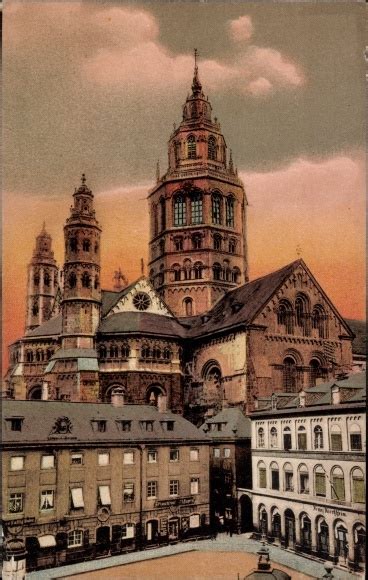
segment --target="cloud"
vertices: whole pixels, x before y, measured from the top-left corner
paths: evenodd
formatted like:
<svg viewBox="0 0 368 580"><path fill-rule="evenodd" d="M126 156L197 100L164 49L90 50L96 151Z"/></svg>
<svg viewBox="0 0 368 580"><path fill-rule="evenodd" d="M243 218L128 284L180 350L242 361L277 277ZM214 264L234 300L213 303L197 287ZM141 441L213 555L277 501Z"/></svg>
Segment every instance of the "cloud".
<svg viewBox="0 0 368 580"><path fill-rule="evenodd" d="M6 5L5 47L19 58L32 60L32 68L40 79L40 70L45 76L66 78L76 74L79 83L103 89L122 92L126 97L138 95L149 98L154 94L156 98L167 99L168 94L182 94L188 87L193 71L193 58L191 54L181 53L175 54L160 41L159 21L148 9L129 6L111 6L95 3L70 2L64 3L21 3L11 2ZM303 75L296 65L277 50L250 45L242 46L240 41L249 41L252 35L253 25L249 16L242 16L228 24L228 33L236 43L236 49L231 61L208 58L200 61L200 76L206 90L229 91L248 94L254 97L265 96L275 91L300 87L303 83ZM51 58L44 60L43 54L49 54Z"/></svg>
<svg viewBox="0 0 368 580"><path fill-rule="evenodd" d="M231 20L229 23L229 30L231 38L236 42L247 41L252 37L253 31L253 26L252 21L250 17L245 15L246 16L242 16L235 20Z"/></svg>

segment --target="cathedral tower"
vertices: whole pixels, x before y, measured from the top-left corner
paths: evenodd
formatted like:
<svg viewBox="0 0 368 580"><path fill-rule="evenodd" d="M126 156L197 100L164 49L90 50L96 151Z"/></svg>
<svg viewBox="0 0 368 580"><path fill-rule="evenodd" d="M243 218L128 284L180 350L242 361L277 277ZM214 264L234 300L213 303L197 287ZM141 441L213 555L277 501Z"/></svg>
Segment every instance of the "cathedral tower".
<svg viewBox="0 0 368 580"><path fill-rule="evenodd" d="M96 330L100 320L101 297L100 276L100 239L101 229L95 215L92 191L87 187L85 175L83 173L80 187L73 193L74 203L70 210L70 216L66 221L64 228L65 248L64 281L64 287L62 303L62 345L63 349L78 348L93 348Z"/></svg>
<svg viewBox="0 0 368 580"><path fill-rule="evenodd" d="M27 297L27 309L25 330L27 334L34 329L50 318L54 310L54 305L58 289L58 267L54 258L54 253L52 250L52 237L46 232L44 223L42 230L36 239L36 244L31 261L28 266Z"/></svg>
<svg viewBox="0 0 368 580"><path fill-rule="evenodd" d="M172 310L177 316L189 316L206 312L226 292L247 281L246 214L247 201L243 184L234 169L231 152L228 160L226 143L217 118L212 119L212 106L203 92L199 78L195 52L195 67L191 93L184 104L182 121L170 136L168 147L168 170L164 176L157 176L157 183L148 196L150 212L149 276L155 287Z"/></svg>

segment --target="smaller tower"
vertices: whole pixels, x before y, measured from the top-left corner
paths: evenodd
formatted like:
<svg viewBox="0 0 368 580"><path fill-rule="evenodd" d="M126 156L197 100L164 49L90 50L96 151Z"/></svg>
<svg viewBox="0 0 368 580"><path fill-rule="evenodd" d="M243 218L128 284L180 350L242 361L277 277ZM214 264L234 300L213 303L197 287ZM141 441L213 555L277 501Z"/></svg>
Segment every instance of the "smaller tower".
<svg viewBox="0 0 368 580"><path fill-rule="evenodd" d="M59 289L58 278L58 267L52 249L52 238L46 231L44 222L41 232L36 239L36 246L33 253L33 256L28 266L27 299L27 306L25 332L27 334L47 320L51 317L53 311L55 299Z"/></svg>

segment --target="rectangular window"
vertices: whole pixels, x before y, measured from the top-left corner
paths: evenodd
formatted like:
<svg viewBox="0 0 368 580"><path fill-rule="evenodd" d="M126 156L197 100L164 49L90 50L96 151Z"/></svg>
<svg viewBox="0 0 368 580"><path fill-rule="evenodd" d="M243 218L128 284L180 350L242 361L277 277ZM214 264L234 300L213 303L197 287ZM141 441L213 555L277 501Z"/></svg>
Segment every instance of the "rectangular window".
<svg viewBox="0 0 368 580"><path fill-rule="evenodd" d="M54 455L43 455L41 458L41 469L51 469L55 467L55 459Z"/></svg>
<svg viewBox="0 0 368 580"><path fill-rule="evenodd" d="M186 225L186 204L185 200L181 198L177 198L174 205L174 226L179 226Z"/></svg>
<svg viewBox="0 0 368 580"><path fill-rule="evenodd" d="M169 485L169 495L171 496L175 496L179 495L179 481L177 480L170 480Z"/></svg>
<svg viewBox="0 0 368 580"><path fill-rule="evenodd" d="M342 477L334 476L332 477L331 488L331 495L333 500L342 501L346 500L345 499L345 493L344 478Z"/></svg>
<svg viewBox="0 0 368 580"><path fill-rule="evenodd" d="M274 490L279 490L279 471L277 470L271 470L271 488Z"/></svg>
<svg viewBox="0 0 368 580"><path fill-rule="evenodd" d="M231 452L230 448L225 448L224 447L223 452L225 458L229 458L231 456Z"/></svg>
<svg viewBox="0 0 368 580"><path fill-rule="evenodd" d="M134 483L129 482L125 482L124 484L123 493L123 499L124 503L134 502Z"/></svg>
<svg viewBox="0 0 368 580"><path fill-rule="evenodd" d="M199 461L199 450L196 448L191 448L190 451L190 461Z"/></svg>
<svg viewBox="0 0 368 580"><path fill-rule="evenodd" d="M200 526L200 518L199 514L194 514L189 516L189 527L192 528L199 528Z"/></svg>
<svg viewBox="0 0 368 580"><path fill-rule="evenodd" d="M152 480L147 482L147 498L149 499L153 499L157 497L157 487L158 489L157 481L152 481Z"/></svg>
<svg viewBox="0 0 368 580"><path fill-rule="evenodd" d="M266 482L266 469L264 468L259 468L259 487L261 488L265 488L267 487Z"/></svg>
<svg viewBox="0 0 368 580"><path fill-rule="evenodd" d="M316 496L320 496L325 497L326 495L326 485L325 474L320 473L316 473L315 476L315 488Z"/></svg>
<svg viewBox="0 0 368 580"><path fill-rule="evenodd" d="M307 448L307 437L306 433L298 433L298 449L301 450L306 450Z"/></svg>
<svg viewBox="0 0 368 580"><path fill-rule="evenodd" d="M181 238L175 238L174 243L176 252L177 251L182 251L183 249L183 239Z"/></svg>
<svg viewBox="0 0 368 580"><path fill-rule="evenodd" d="M331 436L331 450L334 451L341 451L342 449L342 438L340 433L332 433Z"/></svg>
<svg viewBox="0 0 368 580"><path fill-rule="evenodd" d="M226 198L226 226L229 227L234 227L234 201L232 198L228 198L227 200Z"/></svg>
<svg viewBox="0 0 368 580"><path fill-rule="evenodd" d="M157 461L157 451L155 450L148 450L147 455L148 463L156 463Z"/></svg>
<svg viewBox="0 0 368 580"><path fill-rule="evenodd" d="M220 458L220 448L214 448L213 451L213 457L216 458Z"/></svg>
<svg viewBox="0 0 368 580"><path fill-rule="evenodd" d="M108 453L99 453L98 456L98 465L101 466L105 466L109 465L110 461L110 454Z"/></svg>
<svg viewBox="0 0 368 580"><path fill-rule="evenodd" d="M291 472L285 472L285 490L288 491L294 491L293 480L293 473Z"/></svg>
<svg viewBox="0 0 368 580"><path fill-rule="evenodd" d="M221 223L221 200L219 196L213 196L212 199L212 223L216 225L222 224Z"/></svg>
<svg viewBox="0 0 368 580"><path fill-rule="evenodd" d="M179 449L170 449L170 462L178 462L179 460Z"/></svg>
<svg viewBox="0 0 368 580"><path fill-rule="evenodd" d="M107 425L107 421L105 420L92 420L92 426L94 431L99 432L106 432Z"/></svg>
<svg viewBox="0 0 368 580"><path fill-rule="evenodd" d="M99 493L99 505L102 506L110 506L111 504L110 486L106 485L102 485L98 487Z"/></svg>
<svg viewBox="0 0 368 580"><path fill-rule="evenodd" d="M153 430L153 421L141 421L140 424L142 429L148 432L152 432Z"/></svg>
<svg viewBox="0 0 368 580"><path fill-rule="evenodd" d="M40 511L46 511L54 509L54 490L42 490L40 496Z"/></svg>
<svg viewBox="0 0 368 580"><path fill-rule="evenodd" d="M353 486L352 495L352 499L354 503L365 503L365 492L364 479L362 478L353 477L352 482Z"/></svg>
<svg viewBox="0 0 368 580"><path fill-rule="evenodd" d="M23 512L24 508L24 494L22 493L10 493L9 497L8 510L9 513L19 513Z"/></svg>
<svg viewBox="0 0 368 580"><path fill-rule="evenodd" d="M203 220L203 206L202 199L198 198L193 200L192 199L191 206L192 220L192 224L196 225L197 224L201 224Z"/></svg>
<svg viewBox="0 0 368 580"><path fill-rule="evenodd" d="M309 475L306 473L300 473L300 493L309 493Z"/></svg>
<svg viewBox="0 0 368 580"><path fill-rule="evenodd" d="M71 464L74 465L83 465L83 454L81 453L73 453L71 456Z"/></svg>
<svg viewBox="0 0 368 580"><path fill-rule="evenodd" d="M291 434L285 433L283 437L284 441L284 450L290 450L292 447L292 443Z"/></svg>
<svg viewBox="0 0 368 580"><path fill-rule="evenodd" d="M122 536L121 534L122 539L129 539L134 538L135 532L135 528L134 524L133 524L127 523L129 524L124 524L122 528Z"/></svg>
<svg viewBox="0 0 368 580"><path fill-rule="evenodd" d="M123 463L126 465L130 464L134 464L134 452L132 451L125 451L123 457Z"/></svg>
<svg viewBox="0 0 368 580"><path fill-rule="evenodd" d="M10 470L13 471L17 471L22 470L24 469L24 465L25 457L23 456L14 456L10 458Z"/></svg>
<svg viewBox="0 0 368 580"><path fill-rule="evenodd" d="M71 491L71 505L72 509L82 509L84 508L83 489L84 488L72 488Z"/></svg>
<svg viewBox="0 0 368 580"><path fill-rule="evenodd" d="M21 431L22 429L23 418L13 418L9 420L10 422L10 427L11 431Z"/></svg>
<svg viewBox="0 0 368 580"><path fill-rule="evenodd" d="M120 425L121 430L124 432L130 432L131 430L131 421L129 420L123 420L118 422Z"/></svg>
<svg viewBox="0 0 368 580"><path fill-rule="evenodd" d="M195 495L199 493L199 478L191 478L190 483L190 493L191 495Z"/></svg>
<svg viewBox="0 0 368 580"><path fill-rule="evenodd" d="M83 544L83 531L81 530L74 530L68 534L68 548L76 547L84 545Z"/></svg>
<svg viewBox="0 0 368 580"><path fill-rule="evenodd" d="M350 442L351 450L362 450L362 445L361 434L355 433L357 434L350 434Z"/></svg>

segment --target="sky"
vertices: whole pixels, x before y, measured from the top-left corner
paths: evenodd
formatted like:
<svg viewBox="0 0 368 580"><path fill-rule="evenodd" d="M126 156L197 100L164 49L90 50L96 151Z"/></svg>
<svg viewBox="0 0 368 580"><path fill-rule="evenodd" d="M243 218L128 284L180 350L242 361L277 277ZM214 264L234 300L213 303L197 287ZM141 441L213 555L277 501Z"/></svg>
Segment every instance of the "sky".
<svg viewBox="0 0 368 580"><path fill-rule="evenodd" d="M248 243L251 280L274 270L302 256L343 317L365 319L365 118L364 3L344 2L166 2L58 1L6 0L4 11L3 63L3 342L5 346L23 334L25 318L26 269L32 254L35 239L45 219L59 265L63 262L63 228L74 192L83 171L94 194L97 216L103 228L102 249L102 284L111 289L114 271L120 267L131 282L140 275L141 256L147 263L148 231L147 191L155 184L156 163L159 159L162 174L166 171L168 139L174 124L181 121L181 112L193 76L193 48L199 49L199 76L218 118L248 196Z"/></svg>

